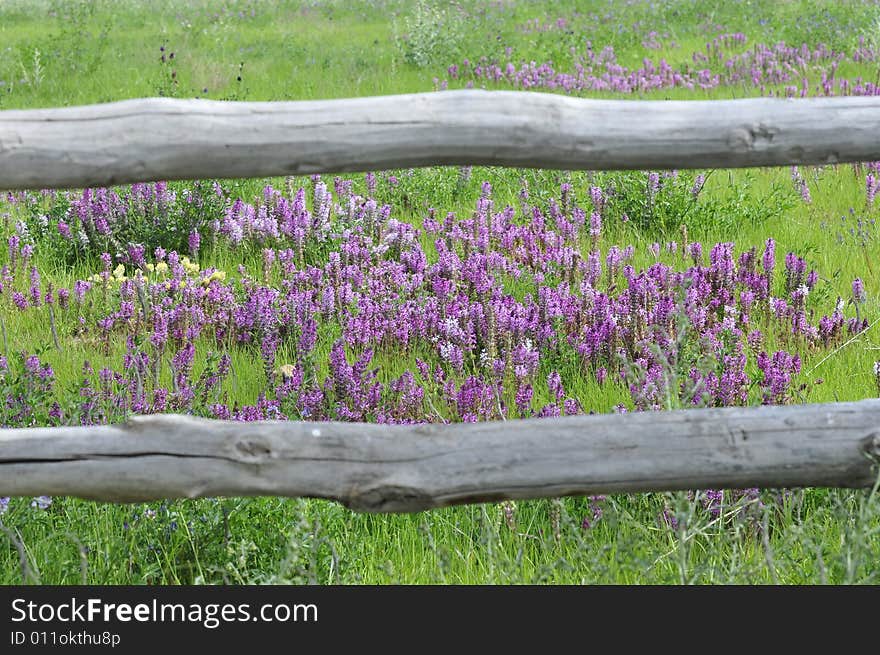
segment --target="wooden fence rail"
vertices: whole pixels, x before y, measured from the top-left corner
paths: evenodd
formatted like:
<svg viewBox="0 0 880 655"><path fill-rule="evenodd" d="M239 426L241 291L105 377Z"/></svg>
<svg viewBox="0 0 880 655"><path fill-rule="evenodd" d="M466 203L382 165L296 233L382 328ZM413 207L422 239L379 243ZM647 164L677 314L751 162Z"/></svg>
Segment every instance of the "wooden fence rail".
<svg viewBox="0 0 880 655"><path fill-rule="evenodd" d="M440 164L471 165L477 164L564 169L652 169L767 166L880 160L880 97L848 97L813 99L750 99L715 101L629 101L580 99L544 93L472 90L320 101L280 102L226 102L202 100L144 99L89 106L0 112L0 189L89 187L155 180L243 177L372 170Z"/></svg>
<svg viewBox="0 0 880 655"><path fill-rule="evenodd" d="M703 409L444 425L395 426L372 424L292 422L239 423L172 415L137 416L124 425L0 430L0 495L67 495L114 501L234 495L306 496L334 499L354 509L372 512L409 512L461 503L584 494L706 488L826 486L833 487L871 486L877 479L876 463L880 455L880 399L855 402L744 408Z"/></svg>

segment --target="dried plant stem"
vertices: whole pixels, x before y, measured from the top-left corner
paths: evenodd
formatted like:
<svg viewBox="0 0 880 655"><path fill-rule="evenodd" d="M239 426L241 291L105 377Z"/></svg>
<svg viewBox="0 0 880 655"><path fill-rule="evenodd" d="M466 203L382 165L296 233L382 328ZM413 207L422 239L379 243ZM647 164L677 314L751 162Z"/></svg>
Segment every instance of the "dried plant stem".
<svg viewBox="0 0 880 655"><path fill-rule="evenodd" d="M863 251L865 261L868 271L873 278L874 274L873 268L871 265L871 257L865 244L863 243L862 251Z"/></svg>
<svg viewBox="0 0 880 655"><path fill-rule="evenodd" d="M4 355L8 357L8 341L6 327L2 315L0 315L0 331L2 331L2 339L3 343Z"/></svg>
<svg viewBox="0 0 880 655"><path fill-rule="evenodd" d="M875 319L867 328L852 337L823 358L804 375L809 376L817 369L826 361L850 344L852 343L872 329L880 320L880 319Z"/></svg>
<svg viewBox="0 0 880 655"><path fill-rule="evenodd" d="M62 350L58 337L55 321L53 306L51 304L47 304L48 308L50 320L50 328L53 339L54 344L56 349L60 351ZM5 328L4 330L4 342L5 340Z"/></svg>

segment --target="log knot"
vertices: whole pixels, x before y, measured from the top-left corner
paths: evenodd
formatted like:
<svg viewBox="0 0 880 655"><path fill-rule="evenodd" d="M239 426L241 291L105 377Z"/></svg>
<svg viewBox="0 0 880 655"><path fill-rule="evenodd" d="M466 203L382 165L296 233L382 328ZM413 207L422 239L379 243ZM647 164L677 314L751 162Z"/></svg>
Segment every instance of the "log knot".
<svg viewBox="0 0 880 655"><path fill-rule="evenodd" d="M763 123L758 124L744 125L731 130L728 140L728 146L737 153L748 153L771 147L778 130Z"/></svg>
<svg viewBox="0 0 880 655"><path fill-rule="evenodd" d="M243 437L236 440L234 448L238 456L245 461L260 461L271 458L273 453L271 446L262 439L258 437Z"/></svg>
<svg viewBox="0 0 880 655"><path fill-rule="evenodd" d="M756 145L771 145L777 132L777 130L765 124L761 123L750 128L751 139L753 147Z"/></svg>
<svg viewBox="0 0 880 655"><path fill-rule="evenodd" d="M385 484L354 492L348 498L343 500L344 504L350 509L358 511L378 513L383 512L411 512L418 511L435 506L437 502L431 496L423 490L401 485Z"/></svg>
<svg viewBox="0 0 880 655"><path fill-rule="evenodd" d="M863 449L868 457L876 461L880 461L880 432L874 432L864 439L863 444Z"/></svg>

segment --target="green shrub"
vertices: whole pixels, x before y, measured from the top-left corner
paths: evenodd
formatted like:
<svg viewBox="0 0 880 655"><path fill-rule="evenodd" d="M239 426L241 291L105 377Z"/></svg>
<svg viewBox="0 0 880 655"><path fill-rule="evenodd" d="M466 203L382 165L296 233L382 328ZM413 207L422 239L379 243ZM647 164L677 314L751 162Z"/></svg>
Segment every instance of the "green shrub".
<svg viewBox="0 0 880 655"><path fill-rule="evenodd" d="M454 60L460 53L464 37L465 26L463 12L456 5L436 4L423 0L419 0L415 5L412 13L404 18L402 29L398 29L397 43L405 61L420 68L436 63L443 63Z"/></svg>

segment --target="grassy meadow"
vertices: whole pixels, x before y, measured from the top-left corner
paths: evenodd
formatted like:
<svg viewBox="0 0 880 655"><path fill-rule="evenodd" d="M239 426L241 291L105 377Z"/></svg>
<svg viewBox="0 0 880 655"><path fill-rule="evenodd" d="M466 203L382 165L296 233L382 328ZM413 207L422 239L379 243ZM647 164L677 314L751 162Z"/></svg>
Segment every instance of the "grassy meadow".
<svg viewBox="0 0 880 655"><path fill-rule="evenodd" d="M585 172L439 167L343 176L187 182L97 193L12 191L0 195L3 243L0 247L1 424L14 427L116 422L135 412L177 411L238 420L279 417L396 422L490 420L587 412L656 411L704 405L823 402L880 396L880 267L877 219L880 166L867 162L857 165L712 171ZM797 0L619 2L515 0L445 3L369 0L340 1L9 0L0 4L0 110L66 106L152 96L273 101L427 92L455 88L517 89L636 100L876 94L880 78L880 3ZM120 505L54 497L0 499L0 583L71 584L413 584L831 584L880 582L880 496L873 490L705 490L476 505L405 515L366 515L317 499L225 498ZM607 339L592 321L600 305L577 304L593 293L609 298L608 325L644 320L666 350L660 355L623 332ZM652 309L647 318L625 304L640 284L691 322L689 331L666 340ZM445 317L404 334L392 316L397 310ZM284 362L297 365L297 387L276 372ZM648 284L661 264L678 285ZM536 211L547 220L542 232L528 232ZM716 371L702 368L712 356L722 363Z"/></svg>

